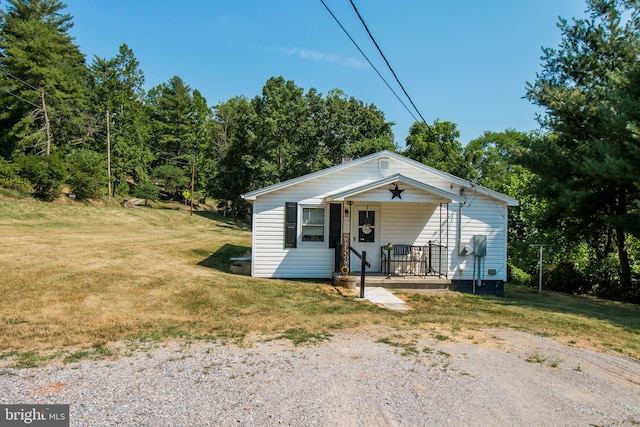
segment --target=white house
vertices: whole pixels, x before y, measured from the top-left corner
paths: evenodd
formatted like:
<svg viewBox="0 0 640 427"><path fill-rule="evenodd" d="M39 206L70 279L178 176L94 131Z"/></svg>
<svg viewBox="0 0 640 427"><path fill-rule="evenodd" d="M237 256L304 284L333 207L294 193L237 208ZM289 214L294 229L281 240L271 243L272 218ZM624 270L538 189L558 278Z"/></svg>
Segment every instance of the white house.
<svg viewBox="0 0 640 427"><path fill-rule="evenodd" d="M253 204L251 273L256 277L279 278L331 278L334 272L358 272L362 262L354 255L349 256L351 247L360 253L366 250L367 272L395 275L419 275L436 274L451 280L451 288L466 291L501 294L507 273L507 211L509 206L517 206L517 200L389 151L383 151L244 194L243 198Z"/></svg>

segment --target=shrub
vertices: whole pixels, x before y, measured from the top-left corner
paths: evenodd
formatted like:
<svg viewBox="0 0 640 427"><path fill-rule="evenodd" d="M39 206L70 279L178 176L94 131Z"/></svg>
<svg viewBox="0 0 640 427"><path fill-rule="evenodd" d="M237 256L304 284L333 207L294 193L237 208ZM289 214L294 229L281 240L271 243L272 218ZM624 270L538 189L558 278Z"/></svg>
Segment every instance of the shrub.
<svg viewBox="0 0 640 427"><path fill-rule="evenodd" d="M509 264L508 276L508 280L513 283L518 285L525 286L529 286L532 282L532 278L530 274L519 268L513 265Z"/></svg>
<svg viewBox="0 0 640 427"><path fill-rule="evenodd" d="M68 174L67 183L77 199L98 198L101 192L101 189L106 187L107 180L106 171L106 164L102 155L94 151L87 149L79 149L71 152L67 157Z"/></svg>
<svg viewBox="0 0 640 427"><path fill-rule="evenodd" d="M561 292L582 294L586 293L590 290L592 285L586 278L582 272L577 269L575 265L571 260L565 259L543 271L546 277L543 277L545 289Z"/></svg>
<svg viewBox="0 0 640 427"><path fill-rule="evenodd" d="M159 196L159 188L151 183L143 183L134 189L133 194L136 197L145 199L145 207L147 204L147 200L157 200Z"/></svg>
<svg viewBox="0 0 640 427"><path fill-rule="evenodd" d="M31 187L28 181L19 176L19 168L17 164L9 162L2 158L0 158L0 187L25 192L30 191Z"/></svg>
<svg viewBox="0 0 640 427"><path fill-rule="evenodd" d="M55 153L47 156L37 155L31 155L22 157L18 160L19 174L31 183L34 196L43 200L51 201L58 197L61 193L61 186L65 179L66 175L66 170L65 165L60 155Z"/></svg>

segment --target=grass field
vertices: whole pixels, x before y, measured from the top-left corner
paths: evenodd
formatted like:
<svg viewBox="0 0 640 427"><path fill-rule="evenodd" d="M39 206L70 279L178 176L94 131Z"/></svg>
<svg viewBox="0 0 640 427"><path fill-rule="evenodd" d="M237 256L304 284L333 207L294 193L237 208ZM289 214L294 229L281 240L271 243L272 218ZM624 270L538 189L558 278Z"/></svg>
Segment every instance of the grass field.
<svg viewBox="0 0 640 427"><path fill-rule="evenodd" d="M223 220L210 213L148 208L127 209L117 206L89 206L77 203L42 203L30 199L10 200L0 200L0 358L12 355L38 355L60 351L73 354L109 354L112 343L170 339L196 340L201 339L242 341L252 335L285 336L297 342L327 338L334 330L369 325L383 325L403 330L420 330L443 339L471 338L475 332L485 328L507 327L552 337L562 342L621 354L640 359L640 306L546 292L541 295L530 289L506 286L507 298L489 298L455 293L442 297L408 293L402 295L413 309L407 313L391 312L369 304L340 296L328 283L257 279L230 273L228 259L250 250L251 235L248 227Z"/></svg>

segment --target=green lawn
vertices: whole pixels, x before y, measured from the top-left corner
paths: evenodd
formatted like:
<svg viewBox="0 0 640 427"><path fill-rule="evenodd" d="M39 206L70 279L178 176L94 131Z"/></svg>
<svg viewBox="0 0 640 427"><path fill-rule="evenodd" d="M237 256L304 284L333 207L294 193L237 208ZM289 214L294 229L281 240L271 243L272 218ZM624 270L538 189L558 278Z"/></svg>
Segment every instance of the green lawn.
<svg viewBox="0 0 640 427"><path fill-rule="evenodd" d="M28 199L0 200L0 293L3 299L0 314L0 355L33 354L79 349L99 354L112 344L125 340L200 339L243 341L256 334L265 336L328 337L335 330L373 325L388 326L399 330L418 331L453 340L469 338L487 328L506 327L551 337L565 343L618 353L640 359L640 308L635 305L547 292L540 295L534 290L507 285L507 298L482 297L455 293L442 297L408 293L401 295L413 309L407 313L392 312L369 304L340 296L328 283L258 279L230 273L229 258L250 250L251 234L246 226L221 219L212 213L162 209L89 206L78 203L43 203Z"/></svg>

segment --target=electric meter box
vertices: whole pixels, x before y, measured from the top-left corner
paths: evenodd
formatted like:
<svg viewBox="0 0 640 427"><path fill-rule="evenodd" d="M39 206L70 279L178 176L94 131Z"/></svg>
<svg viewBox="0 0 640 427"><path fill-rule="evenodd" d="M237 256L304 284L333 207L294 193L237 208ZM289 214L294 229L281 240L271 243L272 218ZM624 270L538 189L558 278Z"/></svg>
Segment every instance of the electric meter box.
<svg viewBox="0 0 640 427"><path fill-rule="evenodd" d="M475 235L473 236L474 248L474 254L477 256L486 256L487 239L487 235Z"/></svg>

